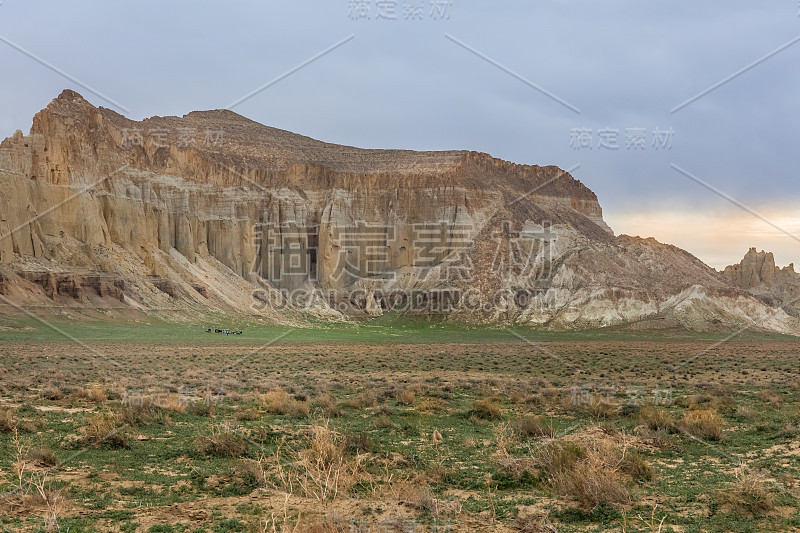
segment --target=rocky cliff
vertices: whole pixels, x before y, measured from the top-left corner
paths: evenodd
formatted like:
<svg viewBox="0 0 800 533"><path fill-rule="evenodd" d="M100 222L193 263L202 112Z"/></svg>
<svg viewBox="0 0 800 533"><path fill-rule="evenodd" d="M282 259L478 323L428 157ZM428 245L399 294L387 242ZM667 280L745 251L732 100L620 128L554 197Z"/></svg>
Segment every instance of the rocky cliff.
<svg viewBox="0 0 800 533"><path fill-rule="evenodd" d="M763 251L757 252L756 248L750 248L740 263L724 268L723 275L734 285L747 290L769 305L780 307L794 317L800 316L800 274L796 273L792 264L782 268L775 265L773 253Z"/></svg>
<svg viewBox="0 0 800 533"><path fill-rule="evenodd" d="M559 168L512 164L481 153L463 151L429 152L360 149L325 143L253 122L230 111L193 112L181 117L153 117L137 123L103 107L97 108L68 89L35 116L28 136L19 131L0 145L0 293L6 306L32 304L69 313L138 313L190 318L206 312L257 315L271 321L296 321L308 315L340 320L390 313L444 313L458 320L513 322L551 327L598 327L632 322L679 323L695 328L758 322L761 328L789 332L799 331L795 319L744 291L688 253L650 239L612 235L594 192Z"/></svg>

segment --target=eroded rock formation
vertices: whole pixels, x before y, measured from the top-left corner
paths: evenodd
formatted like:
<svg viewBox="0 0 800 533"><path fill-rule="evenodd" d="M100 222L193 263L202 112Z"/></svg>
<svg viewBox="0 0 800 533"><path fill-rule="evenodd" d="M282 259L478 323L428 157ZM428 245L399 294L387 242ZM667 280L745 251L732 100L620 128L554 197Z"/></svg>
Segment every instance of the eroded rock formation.
<svg viewBox="0 0 800 533"><path fill-rule="evenodd" d="M800 316L800 275L795 272L793 263L782 268L775 265L773 253L764 251L758 252L753 246L746 254L740 263L726 267L723 272L724 276L736 286L747 290L770 305L782 307L785 311L793 316Z"/></svg>
<svg viewBox="0 0 800 533"><path fill-rule="evenodd" d="M229 111L192 112L182 117L153 117L137 123L103 107L97 108L68 89L35 116L29 135L18 132L0 143L0 290L11 303L34 298L34 288L53 302L63 296L102 308L107 295L136 312L191 318L204 311L255 314L274 321L298 320L306 313L333 319L376 316L393 309L408 312L444 312L460 320L509 321L553 327L595 327L668 317L691 327L702 328L711 323L735 324L756 320L770 330L796 331L797 321L753 298L687 252L647 239L614 235L604 221L596 195L560 168L512 164L475 151L419 152L400 150L368 150L329 144L259 124Z"/></svg>

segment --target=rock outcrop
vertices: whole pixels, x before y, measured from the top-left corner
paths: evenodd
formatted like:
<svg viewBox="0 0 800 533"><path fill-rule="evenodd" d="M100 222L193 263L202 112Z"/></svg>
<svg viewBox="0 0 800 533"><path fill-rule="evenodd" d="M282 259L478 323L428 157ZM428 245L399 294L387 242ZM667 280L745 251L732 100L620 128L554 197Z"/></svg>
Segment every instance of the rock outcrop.
<svg viewBox="0 0 800 533"><path fill-rule="evenodd" d="M776 266L773 253L763 251L757 252L756 247L751 247L740 263L728 266L724 269L723 274L733 285L745 289L758 297L768 305L781 307L788 313L795 317L800 316L800 274L795 272L793 263L783 268Z"/></svg>
<svg viewBox="0 0 800 533"><path fill-rule="evenodd" d="M512 164L481 153L464 151L424 152L361 149L329 144L259 124L229 111L192 112L182 117L154 117L137 122L92 104L68 89L35 116L28 136L19 131L0 145L0 291L7 302L20 304L37 294L55 304L82 302L87 306L192 319L205 312L252 314L271 321L296 321L309 314L333 320L377 316L387 312L445 313L457 320L514 322L556 328L609 326L666 317L698 330L714 324L736 325L757 319L773 331L798 332L797 321L741 289L687 252L649 239L614 235L603 220L596 194L558 167Z"/></svg>

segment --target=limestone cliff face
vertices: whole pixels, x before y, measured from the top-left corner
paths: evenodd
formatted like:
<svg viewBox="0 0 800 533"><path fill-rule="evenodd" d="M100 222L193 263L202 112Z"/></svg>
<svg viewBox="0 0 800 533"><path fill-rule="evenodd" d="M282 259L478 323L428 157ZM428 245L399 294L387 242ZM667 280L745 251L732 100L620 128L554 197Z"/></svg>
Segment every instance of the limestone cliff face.
<svg viewBox="0 0 800 533"><path fill-rule="evenodd" d="M154 117L136 123L108 109L95 107L68 89L35 116L28 136L19 131L0 145L0 291L10 303L38 297L59 305L191 317L206 311L260 315L270 320L295 320L307 313L334 319L382 314L395 307L411 312L444 312L463 320L502 320L562 327L611 325L664 315L675 296L696 286L713 295L733 290L727 280L686 252L649 240L612 235L594 192L557 167L518 165L468 151L424 152L361 149L329 144L256 123L229 111L192 112L183 117ZM778 316L776 329L795 327Z"/></svg>
<svg viewBox="0 0 800 533"><path fill-rule="evenodd" d="M794 271L794 265L790 264L783 268L776 266L773 253L764 251L758 252L754 247L749 249L740 263L725 268L723 274L733 285L743 288L756 295L768 304L781 307L793 316L800 316L800 275Z"/></svg>

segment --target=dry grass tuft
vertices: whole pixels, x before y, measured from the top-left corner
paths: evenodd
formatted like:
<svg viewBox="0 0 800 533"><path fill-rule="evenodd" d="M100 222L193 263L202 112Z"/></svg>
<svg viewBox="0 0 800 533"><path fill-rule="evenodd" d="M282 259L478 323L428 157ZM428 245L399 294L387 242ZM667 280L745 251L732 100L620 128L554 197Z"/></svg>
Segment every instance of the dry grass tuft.
<svg viewBox="0 0 800 533"><path fill-rule="evenodd" d="M24 457L25 461L35 466L42 468L50 468L57 465L58 461L53 451L46 447L35 447L28 450Z"/></svg>
<svg viewBox="0 0 800 533"><path fill-rule="evenodd" d="M724 422L721 416L716 412L712 410L694 410L688 412L680 421L678 425L681 430L695 437L708 440L717 441L722 438L722 430Z"/></svg>
<svg viewBox="0 0 800 533"><path fill-rule="evenodd" d="M480 400L476 400L473 404L472 408L469 412L469 415L478 419L487 420L494 420L502 418L502 409L492 398L487 397Z"/></svg>
<svg viewBox="0 0 800 533"><path fill-rule="evenodd" d="M310 405L308 401L300 401L296 399L283 389L276 389L264 394L261 398L262 404L269 413L298 418L303 418L309 415L310 409Z"/></svg>
<svg viewBox="0 0 800 533"><path fill-rule="evenodd" d="M76 394L79 398L100 404L108 400L108 394L103 388L98 385L90 385L87 387L77 387Z"/></svg>
<svg viewBox="0 0 800 533"><path fill-rule="evenodd" d="M581 508L591 510L603 504L618 505L627 505L632 503L631 486L634 482L648 481L654 479L654 470L635 450L602 440L594 440L586 442L554 440L542 445L533 451L533 460L546 484L558 495L574 498Z"/></svg>
<svg viewBox="0 0 800 533"><path fill-rule="evenodd" d="M395 398L397 402L403 405L413 405L416 398L416 394L413 390L409 389L399 389L395 391Z"/></svg>
<svg viewBox="0 0 800 533"><path fill-rule="evenodd" d="M84 446L115 448L128 448L129 446L127 431L127 425L117 414L110 412L91 414L86 419L86 423L83 429L83 434L80 441Z"/></svg>
<svg viewBox="0 0 800 533"><path fill-rule="evenodd" d="M766 483L756 475L752 473L741 472L737 477L737 481L723 489L719 489L716 494L716 500L719 504L728 508L735 513L741 516L758 516L770 513L775 507L772 495L769 491Z"/></svg>
<svg viewBox="0 0 800 533"><path fill-rule="evenodd" d="M310 434L305 440L305 447L297 451L288 448L284 455L280 445L275 455L275 465L273 476L277 481L277 485L291 494L297 489L306 497L312 497L321 502L336 499L339 495L350 493L355 485L370 478L365 466L365 455L357 453L352 456L349 450L347 438L331 429L327 420L315 422L310 428Z"/></svg>
<svg viewBox="0 0 800 533"><path fill-rule="evenodd" d="M210 435L201 435L196 438L195 443L199 451L204 455L226 457L241 457L247 450L247 441L229 424L222 423L217 425L211 425Z"/></svg>
<svg viewBox="0 0 800 533"><path fill-rule="evenodd" d="M3 407L0 407L0 433L10 433L14 432L17 428L17 422L14 416L14 413L12 409Z"/></svg>
<svg viewBox="0 0 800 533"><path fill-rule="evenodd" d="M513 423L514 430L520 439L541 438L556 438L557 432L553 425L552 420L545 420L544 417L536 415L526 415L516 419Z"/></svg>
<svg viewBox="0 0 800 533"><path fill-rule="evenodd" d="M675 430L675 420L671 413L666 408L648 405L641 408L639 415L639 419L640 423L646 426L648 430L657 431L666 431L670 432Z"/></svg>

